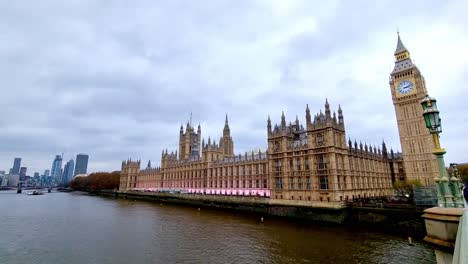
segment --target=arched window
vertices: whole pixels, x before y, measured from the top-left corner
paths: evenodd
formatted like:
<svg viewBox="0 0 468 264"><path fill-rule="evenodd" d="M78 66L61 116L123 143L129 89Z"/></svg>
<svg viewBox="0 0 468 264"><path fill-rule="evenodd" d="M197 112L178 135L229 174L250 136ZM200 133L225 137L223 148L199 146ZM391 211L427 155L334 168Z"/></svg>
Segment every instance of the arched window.
<svg viewBox="0 0 468 264"><path fill-rule="evenodd" d="M318 146L322 146L324 142L323 134L322 133L318 133L316 137L316 145Z"/></svg>

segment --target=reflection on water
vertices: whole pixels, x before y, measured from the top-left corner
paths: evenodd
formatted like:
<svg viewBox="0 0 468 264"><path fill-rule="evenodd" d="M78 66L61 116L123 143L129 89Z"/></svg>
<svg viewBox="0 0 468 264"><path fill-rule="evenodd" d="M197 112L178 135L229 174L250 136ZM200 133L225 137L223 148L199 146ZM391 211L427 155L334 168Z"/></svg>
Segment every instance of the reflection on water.
<svg viewBox="0 0 468 264"><path fill-rule="evenodd" d="M410 247L404 238L355 228L292 223L285 220L271 219L266 216L263 225L257 216L243 213L221 211L203 208L200 212L195 208L138 201L120 200L85 195L78 193L52 193L39 196L29 196L3 190L0 194L0 224L0 263L202 263L414 263L435 263L434 253L428 246L418 243Z"/></svg>

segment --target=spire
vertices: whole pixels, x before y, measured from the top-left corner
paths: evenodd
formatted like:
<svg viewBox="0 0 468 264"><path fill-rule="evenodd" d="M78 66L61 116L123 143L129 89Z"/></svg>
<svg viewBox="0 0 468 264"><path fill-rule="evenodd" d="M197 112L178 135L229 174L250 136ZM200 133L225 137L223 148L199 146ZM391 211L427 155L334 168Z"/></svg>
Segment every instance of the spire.
<svg viewBox="0 0 468 264"><path fill-rule="evenodd" d="M199 122L198 127L198 132L202 131L201 130L201 126Z"/></svg>
<svg viewBox="0 0 468 264"><path fill-rule="evenodd" d="M387 153L387 150L386 145L383 139L382 144L382 152Z"/></svg>
<svg viewBox="0 0 468 264"><path fill-rule="evenodd" d="M308 105L307 103L306 110L306 125L309 123L311 123L311 119L310 110Z"/></svg>
<svg viewBox="0 0 468 264"><path fill-rule="evenodd" d="M299 130L299 122L298 115L296 115L295 126L296 124L296 130Z"/></svg>
<svg viewBox="0 0 468 264"><path fill-rule="evenodd" d="M192 126L192 112L190 112L190 126Z"/></svg>
<svg viewBox="0 0 468 264"><path fill-rule="evenodd" d="M394 54L397 55L395 54L401 53L407 51L408 51L402 42L400 37L399 32L397 32L398 38L397 42L397 46Z"/></svg>
<svg viewBox="0 0 468 264"><path fill-rule="evenodd" d="M267 128L269 133L271 133L271 120L269 115L268 114L267 124Z"/></svg>
<svg viewBox="0 0 468 264"><path fill-rule="evenodd" d="M286 123L285 118L284 111L282 111L281 122L282 129L283 128L287 127L286 126Z"/></svg>
<svg viewBox="0 0 468 264"><path fill-rule="evenodd" d="M151 162L149 159L147 166L148 169L152 168L151 167Z"/></svg>
<svg viewBox="0 0 468 264"><path fill-rule="evenodd" d="M229 137L230 135L230 130L228 120L228 116L226 112L225 125L223 131L223 137Z"/></svg>
<svg viewBox="0 0 468 264"><path fill-rule="evenodd" d="M224 129L229 129L229 127L228 116L226 112L225 125Z"/></svg>
<svg viewBox="0 0 468 264"><path fill-rule="evenodd" d="M325 113L326 117L331 117L331 115L330 106L328 102L328 100L326 97L325 109Z"/></svg>
<svg viewBox="0 0 468 264"><path fill-rule="evenodd" d="M340 124L344 123L343 120L344 119L342 110L340 105L339 104L338 113L338 121Z"/></svg>
<svg viewBox="0 0 468 264"><path fill-rule="evenodd" d="M183 134L183 124L181 124L180 129L180 134Z"/></svg>

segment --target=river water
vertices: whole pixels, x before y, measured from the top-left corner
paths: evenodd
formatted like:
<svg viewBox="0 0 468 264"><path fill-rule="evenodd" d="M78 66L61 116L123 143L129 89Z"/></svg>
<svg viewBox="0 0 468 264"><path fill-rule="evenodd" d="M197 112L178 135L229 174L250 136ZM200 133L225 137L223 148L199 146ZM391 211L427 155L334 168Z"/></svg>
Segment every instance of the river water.
<svg viewBox="0 0 468 264"><path fill-rule="evenodd" d="M315 224L296 223L283 219L272 219L266 216L264 223L260 222L258 215L202 208L199 212L196 208L165 204L106 198L78 193L49 193L39 196L30 196L9 191L0 191L0 263L42 263L46 264L59 263L197 263L380 263L435 263L434 253L428 246L417 242L411 247L403 237L355 228L338 226L327 226Z"/></svg>

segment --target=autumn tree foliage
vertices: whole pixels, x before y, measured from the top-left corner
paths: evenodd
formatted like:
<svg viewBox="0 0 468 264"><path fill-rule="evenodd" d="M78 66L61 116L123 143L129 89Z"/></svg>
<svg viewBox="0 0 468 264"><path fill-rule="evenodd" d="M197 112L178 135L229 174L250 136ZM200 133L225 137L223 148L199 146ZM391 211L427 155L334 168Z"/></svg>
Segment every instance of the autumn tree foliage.
<svg viewBox="0 0 468 264"><path fill-rule="evenodd" d="M421 182L417 180L412 180L404 181L396 180L394 184L394 188L398 196L404 196L408 198L409 198L411 202L414 198L414 187L422 186Z"/></svg>
<svg viewBox="0 0 468 264"><path fill-rule="evenodd" d="M457 165L459 176L461 181L465 183L468 183L468 164L466 163L462 164L458 164L458 167ZM453 172L452 168L450 166L447 170L449 175L451 176Z"/></svg>
<svg viewBox="0 0 468 264"><path fill-rule="evenodd" d="M468 164L463 164L458 166L460 177L462 181L463 182L468 183Z"/></svg>
<svg viewBox="0 0 468 264"><path fill-rule="evenodd" d="M119 187L120 175L120 171L116 171L111 173L105 172L101 172L93 173L88 176L84 177L77 177L73 179L70 183L70 188L76 190L89 191L93 191L109 189L115 189Z"/></svg>

